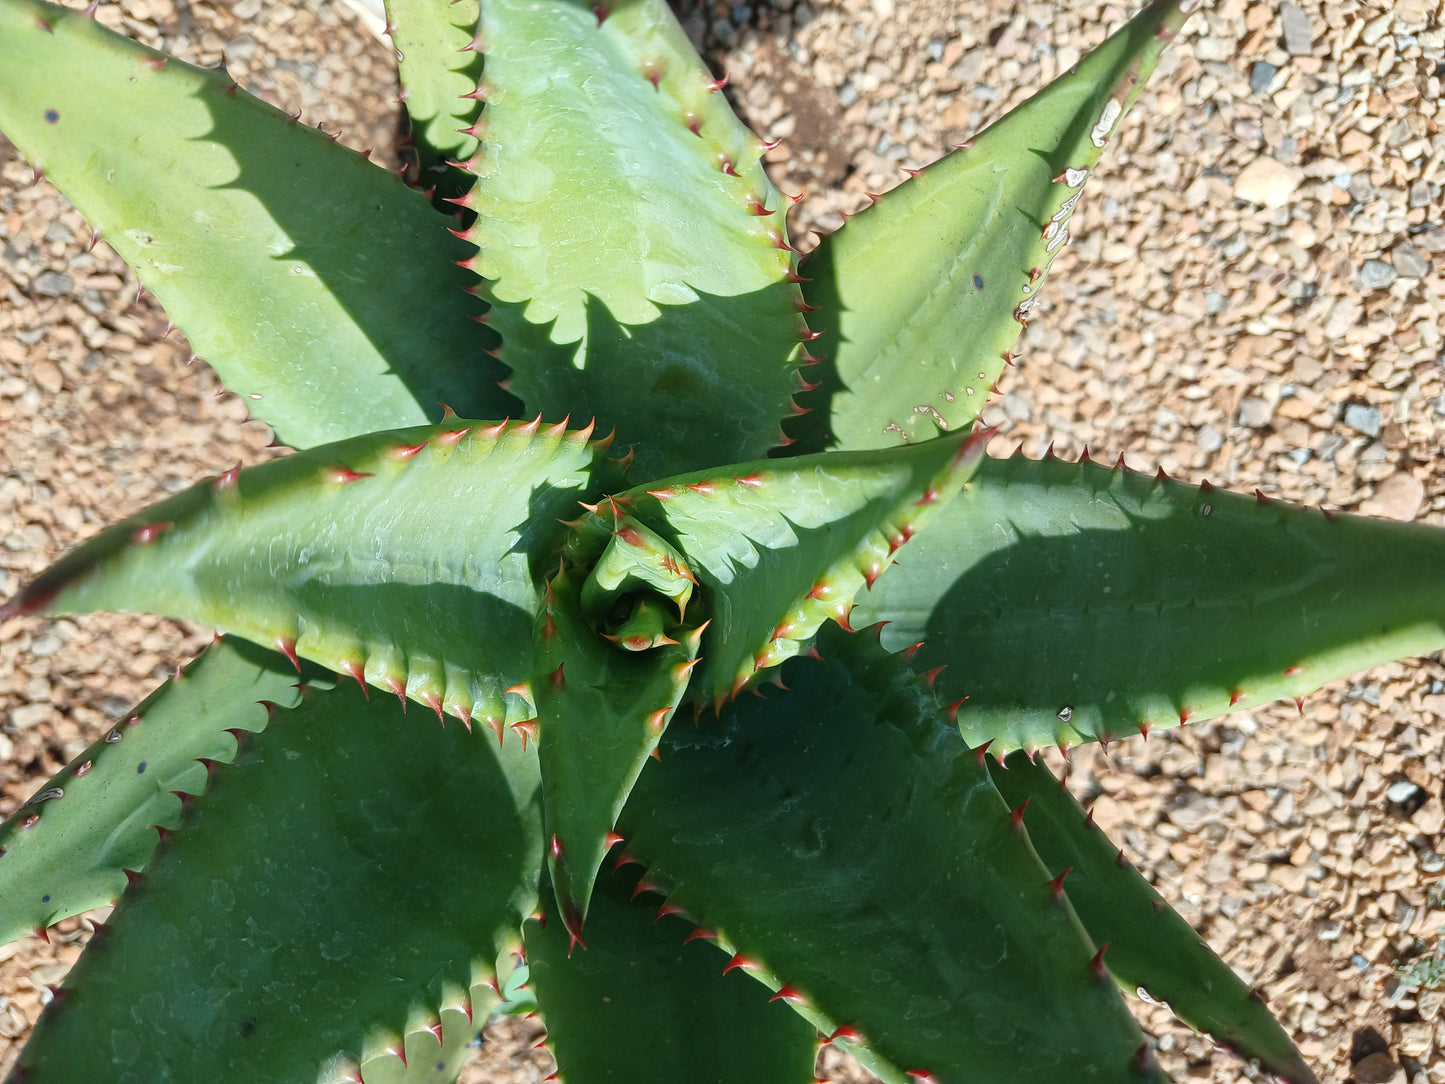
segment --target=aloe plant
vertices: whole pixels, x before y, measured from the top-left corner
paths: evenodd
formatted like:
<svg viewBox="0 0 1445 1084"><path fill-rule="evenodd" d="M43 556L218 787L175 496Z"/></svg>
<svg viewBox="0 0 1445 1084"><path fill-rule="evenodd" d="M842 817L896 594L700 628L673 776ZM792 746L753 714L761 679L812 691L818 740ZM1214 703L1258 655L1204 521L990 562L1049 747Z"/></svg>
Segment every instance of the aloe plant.
<svg viewBox="0 0 1445 1084"><path fill-rule="evenodd" d="M250 96L220 71L195 70L40 0L0 0L0 129L63 189L294 455L211 478L95 536L0 607L0 617L135 609L198 620L227 634L83 753L0 827L0 940L120 898L41 1020L14 1080L451 1080L489 1013L538 1012L564 1079L812 1081L818 1038L851 1051L887 1082L1164 1079L1118 988L1143 989L1244 1057L1291 1082L1315 1079L1270 1013L1111 845L1032 752L1175 725L1306 691L1375 663L1444 647L1441 531L1305 510L1091 463L990 457L976 421L1062 244L1082 185L1186 12L1183 0L1156 0L1066 76L853 219L799 265L758 140L743 128L661 0L398 0L390 9L425 175L459 187L429 195Z"/></svg>

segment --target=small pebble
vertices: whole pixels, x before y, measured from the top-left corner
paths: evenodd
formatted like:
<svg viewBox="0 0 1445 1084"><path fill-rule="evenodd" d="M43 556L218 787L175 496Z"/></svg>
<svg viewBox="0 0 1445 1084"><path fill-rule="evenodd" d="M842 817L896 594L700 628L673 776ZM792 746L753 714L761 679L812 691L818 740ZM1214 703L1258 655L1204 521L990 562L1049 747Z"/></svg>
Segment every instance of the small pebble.
<svg viewBox="0 0 1445 1084"><path fill-rule="evenodd" d="M1385 289L1394 283L1399 276L1397 269L1389 263L1378 259L1365 260L1361 268L1357 284L1363 289Z"/></svg>
<svg viewBox="0 0 1445 1084"><path fill-rule="evenodd" d="M1374 493L1360 503L1360 511L1366 514L1402 521L1410 521L1416 518L1424 504L1426 494L1424 484L1410 472L1401 470L1394 473L1377 484Z"/></svg>
<svg viewBox="0 0 1445 1084"><path fill-rule="evenodd" d="M1250 85L1251 91L1257 94L1263 94L1268 91L1278 70L1275 66L1265 61L1257 61L1252 65L1250 73Z"/></svg>
<svg viewBox="0 0 1445 1084"><path fill-rule="evenodd" d="M67 295L73 291L73 280L71 276L62 272L52 271L45 271L36 276L31 282L30 293L51 297L59 297Z"/></svg>
<svg viewBox="0 0 1445 1084"><path fill-rule="evenodd" d="M1421 787L1408 780L1402 780L1394 783L1386 790L1386 801L1397 804L1403 804L1412 800L1421 792Z"/></svg>
<svg viewBox="0 0 1445 1084"><path fill-rule="evenodd" d="M1410 278L1423 278L1430 272L1430 264L1416 245L1405 242L1395 246L1391 251L1393 266L1399 276Z"/></svg>
<svg viewBox="0 0 1445 1084"><path fill-rule="evenodd" d="M1381 421L1379 409L1370 405L1357 403L1353 403L1346 406L1344 420L1346 426L1356 431L1372 437L1378 436L1381 430Z"/></svg>
<svg viewBox="0 0 1445 1084"><path fill-rule="evenodd" d="M1284 47L1291 56L1309 55L1312 50L1314 31L1310 18L1295 4L1287 0L1282 0L1280 7Z"/></svg>
<svg viewBox="0 0 1445 1084"><path fill-rule="evenodd" d="M1285 206L1289 203L1299 183L1299 176L1284 164L1269 156L1262 156L1252 160L1236 177L1233 186L1233 193L1236 198L1259 204L1273 209Z"/></svg>

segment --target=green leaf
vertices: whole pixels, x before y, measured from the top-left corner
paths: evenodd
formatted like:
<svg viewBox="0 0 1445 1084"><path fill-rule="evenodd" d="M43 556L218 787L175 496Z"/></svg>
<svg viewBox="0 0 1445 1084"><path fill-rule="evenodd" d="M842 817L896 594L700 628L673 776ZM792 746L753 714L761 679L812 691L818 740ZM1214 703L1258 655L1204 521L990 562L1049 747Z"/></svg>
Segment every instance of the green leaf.
<svg viewBox="0 0 1445 1084"><path fill-rule="evenodd" d="M803 265L805 299L819 311L811 322L824 333L814 349L827 360L807 372L819 388L799 398L812 412L787 426L802 452L826 447L868 448L929 438L939 429L959 429L977 417L1016 343L1054 258L1068 240L1068 224L1085 179L1184 18L1181 0L1157 0L1071 70L971 141L907 181L824 240Z"/></svg>
<svg viewBox="0 0 1445 1084"><path fill-rule="evenodd" d="M901 564L856 607L854 622L889 621L882 642L893 651L920 644L912 664L924 672L944 665L935 686L946 701L959 701L956 719L966 741L1003 750L1110 738L1206 718L1286 697L1300 697L1328 682L1389 660L1445 647L1445 530L1322 512L1096 465L1015 459L983 461L967 492L946 506Z"/></svg>
<svg viewBox="0 0 1445 1084"><path fill-rule="evenodd" d="M504 372L484 355L496 337L470 319L481 307L462 291L470 279L450 262L467 259L471 247L447 234L447 221L396 177L238 88L223 71L203 71L127 40L77 11L28 0L7 0L0 4L0 129L52 179L152 290L195 349L283 440L301 447L380 429L440 420L442 399L466 415L502 417L519 405L494 384Z"/></svg>
<svg viewBox="0 0 1445 1084"><path fill-rule="evenodd" d="M450 1081L496 997L497 961L517 950L520 922L534 909L541 843L535 763L516 748L498 753L490 736L405 718L397 704L344 687L309 696L243 745L234 765L222 772L85 951L22 1054L20 1070L46 1080L253 1081L335 1080L360 1068L367 1081ZM412 1071L399 1073L396 1049L405 1049ZM424 1031L438 1025L444 1043Z"/></svg>
<svg viewBox="0 0 1445 1084"><path fill-rule="evenodd" d="M238 733L263 730L269 715L263 700L287 708L299 701L298 682L329 686L330 676L308 666L302 675L283 657L238 640L225 639L216 644L151 695L15 811L0 827L0 945L82 911L115 901L127 883L124 871L144 869L158 840L157 828L174 829L181 817L182 796L203 793L208 781L207 763L228 763L235 757Z"/></svg>
<svg viewBox="0 0 1445 1084"><path fill-rule="evenodd" d="M507 688L533 675L532 626L540 604L538 582L561 549L560 520L597 486L604 442L588 442L589 432L527 424L454 421L445 426L376 433L312 450L203 483L119 524L71 553L0 609L0 618L37 610L136 609L192 619L305 658L469 721L474 714L495 728L531 716L530 708Z"/></svg>
<svg viewBox="0 0 1445 1084"><path fill-rule="evenodd" d="M710 620L696 692L718 704L735 695L761 673L800 652L826 619L847 623L854 599L884 573L900 549L962 488L983 455L983 433L966 438L960 434L907 448L771 460L684 475L631 491L616 500L640 520L651 523L681 551L700 584Z"/></svg>
<svg viewBox="0 0 1445 1084"><path fill-rule="evenodd" d="M816 1044L814 1027L782 1004L770 1004L767 990L738 973L723 974L725 959L707 944L684 942L689 928L678 919L655 916L653 908L628 900L637 878L615 873L599 878L588 919L589 947L574 953L557 911L549 908L546 924L529 923L523 928L540 1010L562 1079L571 1084L590 1084L597 1081L636 1082L690 1081L694 1084L813 1084Z"/></svg>
<svg viewBox="0 0 1445 1084"><path fill-rule="evenodd" d="M429 188L446 175L448 163L466 160L476 152L479 140L471 130L482 110L475 94L483 69L482 53L473 47L479 16L479 0L387 0L385 7L393 44L399 56L398 67L404 102L412 128L412 137L419 159L422 187Z"/></svg>
<svg viewBox="0 0 1445 1084"><path fill-rule="evenodd" d="M1094 943L1107 946L1104 961L1121 985L1129 990L1144 989L1154 1000L1166 1002L1179 1018L1247 1060L1256 1058L1264 1069L1293 1084L1315 1084L1316 1079L1283 1029L1265 1006L1124 857L1047 767L1017 751L1001 765L990 761L990 775L1007 803L1016 808L1027 802L1028 835L1047 867L1059 874L1068 871L1063 887Z"/></svg>
<svg viewBox="0 0 1445 1084"><path fill-rule="evenodd" d="M515 369L508 387L548 415L594 418L635 448L639 469L648 477L763 456L780 440L779 422L790 413L799 341L805 333L778 194L762 171L760 142L738 123L663 0L641 0L603 7L580 0L494 0L483 7L479 33L486 46L484 143L470 165L480 180L469 203L480 216L469 236L481 250L471 266L487 280L491 325L503 335L502 359Z"/></svg>
<svg viewBox="0 0 1445 1084"><path fill-rule="evenodd" d="M844 1025L862 1037L869 1066L892 1084L915 1084L905 1074L918 1071L943 1084L1062 1080L1163 1080L1156 1069L1135 1063L1144 1041L1114 986L1091 962L1095 950L976 758L961 742L918 679L869 639L828 628L818 640L825 661L796 659L782 671L792 692L742 699L725 711L719 723L669 729L659 765L643 774L619 823L629 853L649 866L646 879L735 954L730 966L750 971L831 1035Z"/></svg>
<svg viewBox="0 0 1445 1084"><path fill-rule="evenodd" d="M596 874L611 843L610 835L629 792L658 744L686 688L701 640L701 631L670 621L657 627L661 636L630 645L625 638L615 644L583 614L587 587L597 584L597 573L612 567L604 558L584 585L581 581L584 569L559 571L549 582L547 607L538 632L539 672L532 685L548 838L548 865L562 919L571 940L580 941ZM611 539L608 551L659 552L641 541L635 524ZM628 578L610 588L613 602L648 612Z"/></svg>

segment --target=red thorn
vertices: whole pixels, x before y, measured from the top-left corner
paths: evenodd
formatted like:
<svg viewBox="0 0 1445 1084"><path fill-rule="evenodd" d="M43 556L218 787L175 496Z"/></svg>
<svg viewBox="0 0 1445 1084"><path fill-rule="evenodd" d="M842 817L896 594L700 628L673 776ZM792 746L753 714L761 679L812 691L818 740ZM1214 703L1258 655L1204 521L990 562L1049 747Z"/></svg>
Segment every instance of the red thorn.
<svg viewBox="0 0 1445 1084"><path fill-rule="evenodd" d="M1023 803L1010 812L1010 817L1013 827L1017 830L1023 830L1023 820L1024 814L1028 806L1031 801L1031 797L1025 799Z"/></svg>
<svg viewBox="0 0 1445 1084"><path fill-rule="evenodd" d="M1065 869L1050 881L1051 890L1056 900L1062 901L1065 897L1063 886L1065 879L1072 870L1072 866Z"/></svg>
<svg viewBox="0 0 1445 1084"><path fill-rule="evenodd" d="M241 471L241 466L238 462L236 466L218 475L212 483L212 489L216 492L222 492L233 488L237 485Z"/></svg>
<svg viewBox="0 0 1445 1084"><path fill-rule="evenodd" d="M1149 736L1151 725L1147 720L1139 720L1138 727L1140 733L1145 740L1147 740Z"/></svg>
<svg viewBox="0 0 1445 1084"><path fill-rule="evenodd" d="M710 93L718 92L728 85L730 78L729 74L725 73L722 76L708 81L705 86Z"/></svg>
<svg viewBox="0 0 1445 1084"><path fill-rule="evenodd" d="M723 974L727 974L735 969L742 969L746 971L754 971L760 968L758 962L740 953L735 953L724 967Z"/></svg>
<svg viewBox="0 0 1445 1084"><path fill-rule="evenodd" d="M298 673L300 672L300 662L296 650L296 642L293 637L277 636L274 642L275 647L289 660Z"/></svg>
<svg viewBox="0 0 1445 1084"><path fill-rule="evenodd" d="M669 900L664 902L658 909L654 919L655 924L661 920L661 918L671 915L679 915L686 916L686 909L681 905L673 902Z"/></svg>
<svg viewBox="0 0 1445 1084"><path fill-rule="evenodd" d="M927 671L922 675L928 687L932 689L934 686L938 676L941 672L947 668L947 664L940 666Z"/></svg>
<svg viewBox="0 0 1445 1084"><path fill-rule="evenodd" d="M1303 709L1304 697L1299 697L1294 700L1298 712L1302 717L1303 713Z"/></svg>
<svg viewBox="0 0 1445 1084"><path fill-rule="evenodd" d="M561 689L565 687L565 682L564 669L565 663L560 663L556 670L549 675L551 686L555 689Z"/></svg>
<svg viewBox="0 0 1445 1084"><path fill-rule="evenodd" d="M1233 707L1241 701L1245 694L1242 690L1236 688L1230 691L1229 707Z"/></svg>
<svg viewBox="0 0 1445 1084"><path fill-rule="evenodd" d="M550 839L549 849L551 856L554 861L560 860L562 853L562 846L555 832Z"/></svg>
<svg viewBox="0 0 1445 1084"><path fill-rule="evenodd" d="M328 476L332 482L345 485L374 475L369 473L357 472L345 466L334 468Z"/></svg>
<svg viewBox="0 0 1445 1084"><path fill-rule="evenodd" d="M973 752L977 763L980 768L985 767L986 763L986 759L990 747L995 739L991 739L974 748ZM999 761L1000 765L1003 762Z"/></svg>
<svg viewBox="0 0 1445 1084"><path fill-rule="evenodd" d="M1178 716L1180 725L1185 725L1194 714L1194 709L1187 707L1179 709Z"/></svg>
<svg viewBox="0 0 1445 1084"><path fill-rule="evenodd" d="M861 1033L853 1026L845 1024L836 1028L828 1037L828 1042L832 1043L841 1041L855 1044L859 1044L863 1041Z"/></svg>
<svg viewBox="0 0 1445 1084"><path fill-rule="evenodd" d="M1284 673L1288 677L1295 677L1300 675L1304 668L1298 664L1287 667Z"/></svg>
<svg viewBox="0 0 1445 1084"><path fill-rule="evenodd" d="M683 943L686 944L696 940L705 940L711 942L716 942L717 938L716 932L701 926L696 926L684 939Z"/></svg>
<svg viewBox="0 0 1445 1084"><path fill-rule="evenodd" d="M131 535L132 542L137 545L147 545L155 541L159 536L172 528L174 523L166 522L143 525L135 529Z"/></svg>
<svg viewBox="0 0 1445 1084"><path fill-rule="evenodd" d="M637 883L631 893L630 899L636 899L637 896L645 892L649 892L661 895L666 893L665 887L651 880L645 874Z"/></svg>
<svg viewBox="0 0 1445 1084"><path fill-rule="evenodd" d="M33 931L35 936L48 944L51 943L48 931L44 926L38 926ZM127 871L128 877L131 871Z"/></svg>
<svg viewBox="0 0 1445 1084"><path fill-rule="evenodd" d="M1108 942L1104 942L1099 948L1090 961L1090 966L1093 973L1096 978L1103 979L1107 977L1107 971L1104 962L1104 958L1105 952L1108 946Z"/></svg>
<svg viewBox="0 0 1445 1084"><path fill-rule="evenodd" d="M511 729L521 736L524 753L529 738L535 742L537 734L537 719L532 719L518 721L511 725Z"/></svg>
<svg viewBox="0 0 1445 1084"><path fill-rule="evenodd" d="M364 675L364 671L361 663L354 660L348 660L341 663L340 671L355 680L360 687L365 698L369 699L369 689Z"/></svg>
<svg viewBox="0 0 1445 1084"><path fill-rule="evenodd" d="M587 942L582 941L582 911L571 899L562 906L562 925L566 926L566 955L571 958L573 949L581 945L583 952L587 951Z"/></svg>
<svg viewBox="0 0 1445 1084"><path fill-rule="evenodd" d="M781 1000L791 1004L798 1004L805 1003L806 999L795 989L786 985L779 988L769 999L770 1002Z"/></svg>
<svg viewBox="0 0 1445 1084"><path fill-rule="evenodd" d="M428 692L422 699L423 703L434 711L440 723L444 726L445 720L442 702L437 693L433 692Z"/></svg>

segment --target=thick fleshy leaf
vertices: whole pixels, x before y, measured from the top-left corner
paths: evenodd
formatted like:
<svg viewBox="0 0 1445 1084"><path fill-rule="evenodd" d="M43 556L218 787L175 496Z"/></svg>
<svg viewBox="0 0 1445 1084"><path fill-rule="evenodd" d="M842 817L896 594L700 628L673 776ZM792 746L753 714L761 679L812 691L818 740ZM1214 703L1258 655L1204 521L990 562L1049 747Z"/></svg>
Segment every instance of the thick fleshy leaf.
<svg viewBox="0 0 1445 1084"><path fill-rule="evenodd" d="M515 370L508 386L535 410L595 417L636 450L639 469L649 477L762 456L780 440L780 420L790 414L799 342L805 334L778 194L762 171L760 142L738 122L663 0L635 0L613 5L577 0L489 0L482 10L479 36L486 49L482 145L470 165L480 180L469 203L480 216L469 236L481 250L471 265L487 280L491 325L503 335L501 358Z"/></svg>
<svg viewBox="0 0 1445 1084"><path fill-rule="evenodd" d="M143 870L158 840L157 828L174 829L181 819L182 795L198 795L207 787L208 763L229 763L235 756L238 733L263 730L269 715L264 701L287 708L299 700L298 682L329 686L332 676L308 666L301 676L286 658L243 641L228 639L218 642L129 713L0 825L0 945L66 917L115 901L126 884L125 870Z"/></svg>
<svg viewBox="0 0 1445 1084"><path fill-rule="evenodd" d="M558 912L550 907L546 924L528 923L524 929L527 953L550 1048L557 1059L560 1079L567 1083L688 1081L715 1084L813 1084L816 1044L814 1026L781 1004L770 1003L768 991L739 973L723 974L724 958L705 943L684 943L690 927L677 918L658 917L645 901L629 902L637 877L614 873L600 877L588 916L589 948L574 952Z"/></svg>
<svg viewBox="0 0 1445 1084"><path fill-rule="evenodd" d="M1302 697L1326 682L1396 658L1426 653L1445 646L1445 531L1433 527L1331 514L1097 465L1015 459L983 461L966 493L941 509L935 525L912 545L908 558L859 603L854 621L889 621L882 643L894 651L920 644L912 664L924 672L943 666L935 685L946 701L958 701L958 727L970 743L996 742L996 750L1075 743L1199 720L1284 697Z"/></svg>
<svg viewBox="0 0 1445 1084"><path fill-rule="evenodd" d="M772 460L672 478L624 494L616 502L675 542L698 580L710 622L696 694L720 703L738 692L761 673L798 653L828 618L847 625L853 601L886 571L899 549L963 488L983 455L984 433L960 434L905 448Z"/></svg>
<svg viewBox="0 0 1445 1084"><path fill-rule="evenodd" d="M419 160L421 186L428 189L446 174L449 164L469 159L479 146L472 129L482 108L475 94L483 69L482 53L474 46L479 13L479 0L386 0L385 7L392 41L396 49L403 99L412 129L412 141Z"/></svg>
<svg viewBox="0 0 1445 1084"><path fill-rule="evenodd" d="M614 643L583 614L585 569L562 569L549 582L547 607L538 632L538 674L532 683L538 751L542 777L549 869L561 917L572 940L580 940L596 874L611 843L609 838L626 798L657 745L686 689L702 637L701 630L680 628L675 620L659 626L660 634L631 643L623 637ZM613 586L611 596L617 604L641 607L630 579ZM643 552L635 527L612 538L610 547ZM604 557L586 584L595 584L597 570L609 566Z"/></svg>
<svg viewBox="0 0 1445 1084"><path fill-rule="evenodd" d="M489 735L403 715L397 703L346 687L311 694L249 739L125 896L43 1015L19 1067L37 1080L298 1081L349 1079L412 1081L450 1080L495 999L496 961L516 950L521 920L534 909L541 842L535 762L516 745L499 753ZM393 1051L405 1049L412 1071L403 1073Z"/></svg>
<svg viewBox="0 0 1445 1084"><path fill-rule="evenodd" d="M532 621L540 606L539 579L561 548L560 518L570 515L608 472L601 442L589 442L589 430L568 432L559 426L454 421L448 425L372 434L311 450L203 483L113 527L61 560L0 610L0 620L16 612L129 609L196 620L311 660L469 721L474 713L494 726L530 716L530 709L507 688L532 676Z"/></svg>
<svg viewBox="0 0 1445 1084"><path fill-rule="evenodd" d="M649 866L646 879L735 954L728 967L749 970L840 1042L860 1035L870 1065L892 1084L911 1084L909 1072L946 1084L1057 1080L1114 1082L1163 1078L1141 1052L1143 1040L1112 982L1091 963L1095 950L974 753L964 746L920 681L871 639L828 628L818 639L824 661L797 658L782 670L790 691L740 699L715 723L669 729L658 765L643 774L620 821L628 852Z"/></svg>
<svg viewBox="0 0 1445 1084"><path fill-rule="evenodd" d="M1068 241L1068 224L1084 181L1184 18L1185 0L1155 0L1144 11L1072 69L970 142L905 182L823 241L803 265L807 303L819 310L810 322L823 333L815 349L826 360L807 374L820 387L799 398L813 412L788 423L804 452L830 446L866 448L928 438L941 429L958 429L976 418L1016 343L1054 258Z"/></svg>
<svg viewBox="0 0 1445 1084"><path fill-rule="evenodd" d="M1167 1002L1180 1019L1246 1059L1257 1059L1262 1067L1291 1084L1315 1084L1315 1077L1271 1012L1125 858L1045 765L1017 751L1002 764L989 761L991 777L1008 804L1016 808L1026 803L1029 837L1047 867L1059 874L1067 873L1064 889L1094 943L1107 947L1104 959L1110 971L1127 990L1143 989L1155 1000Z"/></svg>
<svg viewBox="0 0 1445 1084"><path fill-rule="evenodd" d="M0 3L0 129L52 179L152 290L195 349L284 441L305 447L369 431L440 420L442 400L467 415L499 417L517 411L516 401L495 386L503 370L484 354L496 337L470 319L480 308L463 290L470 278L450 262L467 259L471 247L447 234L447 221L395 176L239 89L223 71L203 71L130 41L102 27L83 12L29 0Z"/></svg>

